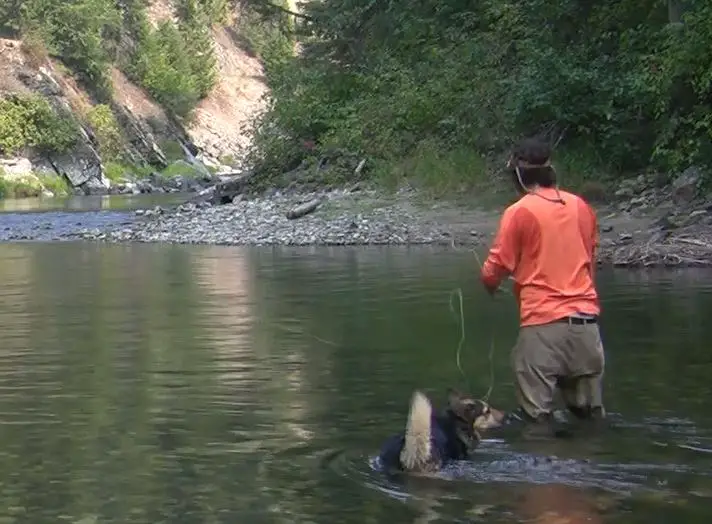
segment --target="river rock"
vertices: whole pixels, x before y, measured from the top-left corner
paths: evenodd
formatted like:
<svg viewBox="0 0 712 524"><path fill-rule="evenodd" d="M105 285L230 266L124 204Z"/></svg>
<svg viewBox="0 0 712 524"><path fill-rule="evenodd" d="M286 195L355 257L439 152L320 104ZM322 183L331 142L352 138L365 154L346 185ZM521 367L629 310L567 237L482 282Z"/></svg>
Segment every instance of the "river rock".
<svg viewBox="0 0 712 524"><path fill-rule="evenodd" d="M24 157L11 157L13 158L0 159L0 169L5 175L14 177L32 175L33 171L33 166L30 160Z"/></svg>
<svg viewBox="0 0 712 524"><path fill-rule="evenodd" d="M109 180L102 174L101 178L90 178L83 184L82 184L81 188L85 195L100 195L107 194L111 184Z"/></svg>
<svg viewBox="0 0 712 524"><path fill-rule="evenodd" d="M213 188L212 192L210 192L208 196L211 203L215 205L219 205L232 203L237 195L241 194L246 189L251 177L251 173L247 173L233 176L221 177L221 179Z"/></svg>
<svg viewBox="0 0 712 524"><path fill-rule="evenodd" d="M635 178L629 178L622 180L614 194L617 198L626 199L640 196L641 192L646 188L646 178L644 175L640 175Z"/></svg>
<svg viewBox="0 0 712 524"><path fill-rule="evenodd" d="M680 205L689 203L693 201L697 195L698 190L702 175L700 171L697 167L690 167L684 171L672 181L672 194L673 200L676 204Z"/></svg>
<svg viewBox="0 0 712 524"><path fill-rule="evenodd" d="M111 107L119 123L126 134L131 147L127 152L132 159L134 163L139 164L145 163L159 169L163 169L169 165L165 154L158 144L149 126L140 119L136 117L129 107L115 103L112 103Z"/></svg>
<svg viewBox="0 0 712 524"><path fill-rule="evenodd" d="M625 232L619 234L618 238L618 242L624 244L632 242L633 238L633 235L629 233Z"/></svg>

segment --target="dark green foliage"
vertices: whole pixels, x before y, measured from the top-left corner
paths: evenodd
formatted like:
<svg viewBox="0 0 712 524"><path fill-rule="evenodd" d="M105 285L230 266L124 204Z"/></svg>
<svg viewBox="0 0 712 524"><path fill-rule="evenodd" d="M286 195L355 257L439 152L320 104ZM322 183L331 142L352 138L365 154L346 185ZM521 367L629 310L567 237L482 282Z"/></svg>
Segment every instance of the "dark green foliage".
<svg viewBox="0 0 712 524"><path fill-rule="evenodd" d="M187 115L201 98L207 95L215 80L214 61L207 32L197 27L179 27L170 22L164 22L142 41L133 61L131 70L134 76L162 105L175 114L183 116Z"/></svg>
<svg viewBox="0 0 712 524"><path fill-rule="evenodd" d="M29 0L22 3L19 10L13 11L16 27L24 31L32 31L41 35L50 53L58 58L78 74L81 80L100 98L105 98L111 93L107 70L111 58L109 53L118 38L121 25L121 18L114 0Z"/></svg>
<svg viewBox="0 0 712 524"><path fill-rule="evenodd" d="M0 6L0 29L13 36L30 35L43 41L49 53L67 65L100 100L107 100L110 95L109 66L114 63L127 72L172 113L182 116L188 115L197 102L209 92L215 81L215 60L210 33L211 25L224 20L228 12L228 0L179 0L175 6L179 15L179 23L165 22L156 31L149 25L145 11L147 0L29 0L22 2L11 1Z"/></svg>
<svg viewBox="0 0 712 524"><path fill-rule="evenodd" d="M150 28L143 12L134 5L134 14L129 22L134 40L136 44L129 63L125 68L133 78L146 88L158 102L175 115L188 116L199 100L206 96L214 85L216 78L216 64L210 31L213 20L224 16L224 7L218 9L220 2L209 2L205 0L182 0L176 3L176 8L180 18L178 25L168 21L161 23L156 30Z"/></svg>
<svg viewBox="0 0 712 524"><path fill-rule="evenodd" d="M260 58L268 75L278 72L280 68L286 64L293 55L294 45L293 31L295 26L283 12L270 10L266 12L243 6L235 28L240 37L248 44L248 50Z"/></svg>
<svg viewBox="0 0 712 524"><path fill-rule="evenodd" d="M174 5L181 19L189 21L193 21L203 18L210 23L218 23L225 22L228 16L230 9L230 2L227 0L175 0Z"/></svg>
<svg viewBox="0 0 712 524"><path fill-rule="evenodd" d="M257 158L277 166L276 157L292 163L304 155L303 140L315 140L323 147L343 147L379 159L397 159L411 154L421 143L437 141L444 149L461 150L462 146L487 155L508 148L513 140L523 135L542 134L558 144L559 153L587 156L589 163L613 172L642 170L651 165L664 170L681 168L693 163L712 164L712 3L699 0L687 2L679 23L670 23L668 5L658 0L612 2L517 0L492 2L438 1L434 0L374 2L370 0L327 0L306 4L298 28L304 35L302 54L268 71L275 100L257 131Z"/></svg>
<svg viewBox="0 0 712 524"><path fill-rule="evenodd" d="M70 148L75 142L78 136L78 126L67 116L58 114L43 97L35 95L23 95L0 99L0 154L12 155L21 151L25 148L33 148L40 151L53 152L61 152Z"/></svg>
<svg viewBox="0 0 712 524"><path fill-rule="evenodd" d="M20 29L20 10L24 0L3 0L0 4L0 35L6 35L11 36L17 33Z"/></svg>

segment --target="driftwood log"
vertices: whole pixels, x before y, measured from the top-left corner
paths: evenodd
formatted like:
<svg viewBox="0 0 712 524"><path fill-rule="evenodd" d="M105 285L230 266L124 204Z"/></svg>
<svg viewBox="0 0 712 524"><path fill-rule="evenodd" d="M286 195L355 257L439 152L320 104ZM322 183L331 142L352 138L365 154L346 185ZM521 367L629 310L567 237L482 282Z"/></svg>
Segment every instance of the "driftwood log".
<svg viewBox="0 0 712 524"><path fill-rule="evenodd" d="M311 213L317 209L322 202L322 198L316 198L293 208L289 210L286 214L286 218L290 220L297 219L307 215Z"/></svg>
<svg viewBox="0 0 712 524"><path fill-rule="evenodd" d="M221 176L219 181L214 186L204 189L188 201L194 203L207 202L213 205L222 205L231 203L237 195L242 194L248 188L252 173L245 174L233 174Z"/></svg>
<svg viewBox="0 0 712 524"><path fill-rule="evenodd" d="M357 180L359 178L364 167L366 163L366 159L362 159L357 166L354 171L354 176Z"/></svg>
<svg viewBox="0 0 712 524"><path fill-rule="evenodd" d="M221 177L221 179L215 186L211 201L212 205L221 205L231 203L236 196L243 193L247 187L251 177L252 173L248 173L244 174L234 175Z"/></svg>

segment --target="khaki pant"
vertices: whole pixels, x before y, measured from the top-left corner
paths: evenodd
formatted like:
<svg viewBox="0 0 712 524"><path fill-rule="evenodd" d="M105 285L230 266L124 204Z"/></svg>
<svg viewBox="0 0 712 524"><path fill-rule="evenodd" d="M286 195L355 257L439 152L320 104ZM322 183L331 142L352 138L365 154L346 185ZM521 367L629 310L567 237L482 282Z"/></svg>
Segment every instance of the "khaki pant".
<svg viewBox="0 0 712 524"><path fill-rule="evenodd" d="M517 394L520 406L533 418L544 413L551 413L555 408L555 396L558 389L567 407L590 408L603 408L602 391L602 381L605 365L604 350L600 335L598 324L570 324L566 322L556 322L543 325L521 327L518 339L512 352L512 365L515 373Z"/></svg>

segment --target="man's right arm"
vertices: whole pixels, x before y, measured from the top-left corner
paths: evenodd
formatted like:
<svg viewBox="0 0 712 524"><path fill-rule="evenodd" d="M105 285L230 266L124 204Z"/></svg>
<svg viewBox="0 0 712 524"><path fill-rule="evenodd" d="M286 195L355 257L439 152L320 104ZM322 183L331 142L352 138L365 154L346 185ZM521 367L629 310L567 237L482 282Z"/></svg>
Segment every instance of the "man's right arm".
<svg viewBox="0 0 712 524"><path fill-rule="evenodd" d="M484 286L490 294L494 294L504 278L513 273L519 258L520 249L519 240L518 224L515 218L516 214L515 209L509 208L503 214L494 240L482 267L480 277Z"/></svg>

